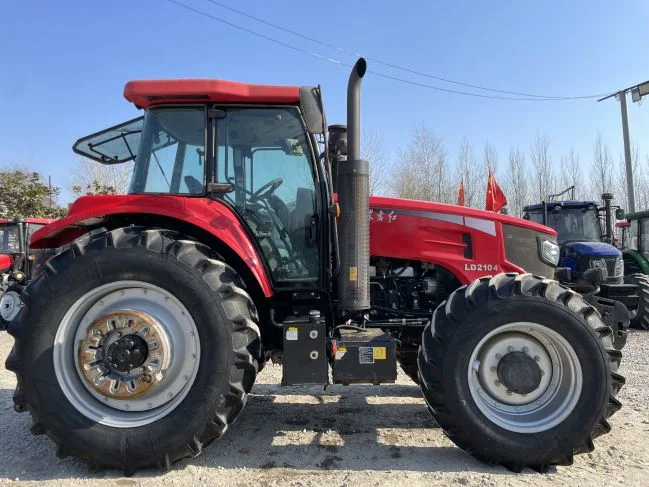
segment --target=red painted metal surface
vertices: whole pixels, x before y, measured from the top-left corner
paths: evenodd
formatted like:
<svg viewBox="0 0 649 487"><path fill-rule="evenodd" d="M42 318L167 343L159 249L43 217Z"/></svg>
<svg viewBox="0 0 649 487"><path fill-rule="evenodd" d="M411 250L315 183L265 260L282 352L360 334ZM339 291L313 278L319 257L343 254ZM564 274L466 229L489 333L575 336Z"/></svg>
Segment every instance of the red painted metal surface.
<svg viewBox="0 0 649 487"><path fill-rule="evenodd" d="M13 264L13 260L12 256L3 254L0 254L0 273L2 273L6 272L11 269L11 268Z"/></svg>
<svg viewBox="0 0 649 487"><path fill-rule="evenodd" d="M246 264L259 283L262 290L267 298L273 294L270 280L256 251L243 227L231 210L221 202L205 198L195 198L172 196L146 195L82 196L72 205L67 216L35 232L32 236L30 244L31 248L57 248L88 232L84 226L95 224L97 218L121 214L145 214L169 217L194 225L214 235L235 252Z"/></svg>
<svg viewBox="0 0 649 487"><path fill-rule="evenodd" d="M223 80L207 79L173 79L171 80L137 80L128 82L124 89L124 97L129 101L142 108L147 108L155 105L171 103L203 103L207 102L224 103L252 103L275 104L298 104L300 100L300 88L293 86L282 86L251 84Z"/></svg>
<svg viewBox="0 0 649 487"><path fill-rule="evenodd" d="M424 261L442 266L451 271L464 285L482 276L502 272L524 272L524 270L506 260L502 228L502 224L509 224L556 236L556 232L550 228L525 220L487 211L438 203L380 197L370 197L370 255ZM472 240L473 256L470 260L464 257L465 244L461 236L469 232Z"/></svg>

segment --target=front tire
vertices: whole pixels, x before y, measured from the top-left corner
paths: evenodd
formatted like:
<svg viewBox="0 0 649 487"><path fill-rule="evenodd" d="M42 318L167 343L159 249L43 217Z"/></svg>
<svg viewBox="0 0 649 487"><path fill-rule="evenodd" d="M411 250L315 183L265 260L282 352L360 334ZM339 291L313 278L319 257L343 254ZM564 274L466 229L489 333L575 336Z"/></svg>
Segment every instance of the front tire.
<svg viewBox="0 0 649 487"><path fill-rule="evenodd" d="M198 455L204 446L224 434L243 408L257 372L260 355L260 340L256 309L234 270L212 256L209 248L169 231L128 227L78 239L69 249L51 259L23 294L24 308L8 329L16 342L5 366L16 373L18 384L13 398L16 411L30 410L33 434L46 434L57 444L57 455L78 457L95 468L118 468L130 474L141 468L166 467L177 460Z"/></svg>
<svg viewBox="0 0 649 487"><path fill-rule="evenodd" d="M423 393L435 420L458 446L487 464L501 464L514 471L529 467L544 472L550 465L570 465L574 455L592 451L594 438L611 430L607 419L621 407L615 396L624 383L624 378L617 373L622 353L612 347L612 330L603 324L598 313L577 294L556 282L530 275L503 274L480 279L455 291L435 312L431 325L425 329L418 359Z"/></svg>
<svg viewBox="0 0 649 487"><path fill-rule="evenodd" d="M628 283L634 284L639 287L637 290L639 299L638 308L630 322L630 326L637 329L645 330L649 330L649 277L644 274L638 273L625 276L625 281Z"/></svg>

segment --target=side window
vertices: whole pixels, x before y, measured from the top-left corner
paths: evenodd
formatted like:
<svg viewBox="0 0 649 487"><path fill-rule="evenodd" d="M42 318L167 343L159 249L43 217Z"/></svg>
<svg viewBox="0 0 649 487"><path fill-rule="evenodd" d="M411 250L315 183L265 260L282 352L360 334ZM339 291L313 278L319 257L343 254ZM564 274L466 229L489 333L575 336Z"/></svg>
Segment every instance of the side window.
<svg viewBox="0 0 649 487"><path fill-rule="evenodd" d="M205 109L201 107L184 107L182 108L162 108L148 111L145 116L139 150L135 162L129 194L154 193L182 195L204 195L205 177L205 144L206 122Z"/></svg>
<svg viewBox="0 0 649 487"><path fill-rule="evenodd" d="M315 192L314 181L311 167L308 160L304 154L290 155L285 154L283 150L259 148L252 151L252 156L249 173L253 192L259 191L265 185L277 178L283 181L273 193L290 209L295 208L299 188ZM311 214L316 210L312 207Z"/></svg>
<svg viewBox="0 0 649 487"><path fill-rule="evenodd" d="M296 108L263 108L227 109L226 116L217 120L216 176L219 181L232 184L232 191L220 196L234 206L244 220L261 249L273 278L277 282L317 281L320 275L319 242L317 215L315 177L310 148L304 126Z"/></svg>

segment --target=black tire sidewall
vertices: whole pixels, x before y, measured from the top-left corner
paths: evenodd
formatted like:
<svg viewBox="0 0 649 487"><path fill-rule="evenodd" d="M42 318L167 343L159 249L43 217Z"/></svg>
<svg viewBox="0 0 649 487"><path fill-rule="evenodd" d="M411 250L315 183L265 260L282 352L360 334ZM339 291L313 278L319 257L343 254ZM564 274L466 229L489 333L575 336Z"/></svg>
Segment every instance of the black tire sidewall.
<svg viewBox="0 0 649 487"><path fill-rule="evenodd" d="M590 436L593 427L603 416L607 405L611 385L606 353L595 334L583 324L583 319L565 307L542 298L518 296L515 300L501 300L493 301L466 316L444 344L442 383L448 408L469 438L479 439L488 438L490 443L477 446L475 453L481 456L481 449L493 456L504 458L509 462L525 464L551 462L561 452L572 454L571 445ZM576 406L566 419L550 430L531 434L511 432L493 423L480 411L469 389L468 380L469 361L474 349L482 338L495 328L513 322L528 322L541 323L564 337L573 347L581 366L583 377L582 391ZM588 377L608 378L604 380L591 381Z"/></svg>
<svg viewBox="0 0 649 487"><path fill-rule="evenodd" d="M158 459L182 445L188 444L213 419L218 401L229 390L229 371L235 360L230 329L218 294L211 290L198 270L187 266L171 255L150 251L142 246L130 248L106 247L99 252L75 256L74 265L59 266L51 262L57 273L39 277L30 293L38 296L36 307L31 305L23 322L30 323L29 336L24 336L24 351L31 366L25 371L26 383L35 388L33 396L26 388L26 397L42 417L49 416L45 422L54 438L66 435L66 445L94 445L93 452L73 452L83 458L103 456L104 460L119 452L128 454L132 463L137 463L137 458L151 458L152 452ZM189 311L196 325L200 341L200 362L195 380L183 401L166 416L153 423L135 428L112 428L94 422L77 411L59 387L53 365L52 350L54 337L66 311L82 296L96 287L119 280L141 281L155 285L173 294ZM54 258L70 258L69 254Z"/></svg>

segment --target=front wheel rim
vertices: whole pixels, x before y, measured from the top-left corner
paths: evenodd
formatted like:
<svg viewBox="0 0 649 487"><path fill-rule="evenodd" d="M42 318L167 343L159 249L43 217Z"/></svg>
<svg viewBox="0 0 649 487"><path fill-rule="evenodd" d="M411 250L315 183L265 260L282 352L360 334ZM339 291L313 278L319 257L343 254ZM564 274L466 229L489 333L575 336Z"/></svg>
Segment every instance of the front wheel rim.
<svg viewBox="0 0 649 487"><path fill-rule="evenodd" d="M580 362L574 349L563 336L546 326L531 322L516 322L500 326L489 333L475 346L468 365L468 382L471 395L478 408L490 421L507 430L520 433L536 433L551 429L566 419L574 409L580 397L583 385L583 376ZM529 366L537 376L533 388L525 389L524 393L516 392L502 380L501 361L513 358L514 354L533 365Z"/></svg>
<svg viewBox="0 0 649 487"><path fill-rule="evenodd" d="M191 388L198 372L200 357L200 343L197 328L191 315L182 303L169 292L152 284L139 281L117 281L96 288L83 295L69 309L58 327L53 348L54 370L61 389L74 408L90 420L108 426L120 428L138 427L162 419L180 404ZM114 376L107 376L110 382L94 381L98 376L97 370L104 370L94 364L101 355L87 359L88 353L96 354L102 332L106 337L120 326L132 328L121 328L140 344L155 334L155 344L160 346L155 361L137 363L143 377L131 372L112 371L135 379L114 380ZM112 357L119 351L111 349ZM144 339L137 338L138 332ZM143 321L137 322L139 316Z"/></svg>

